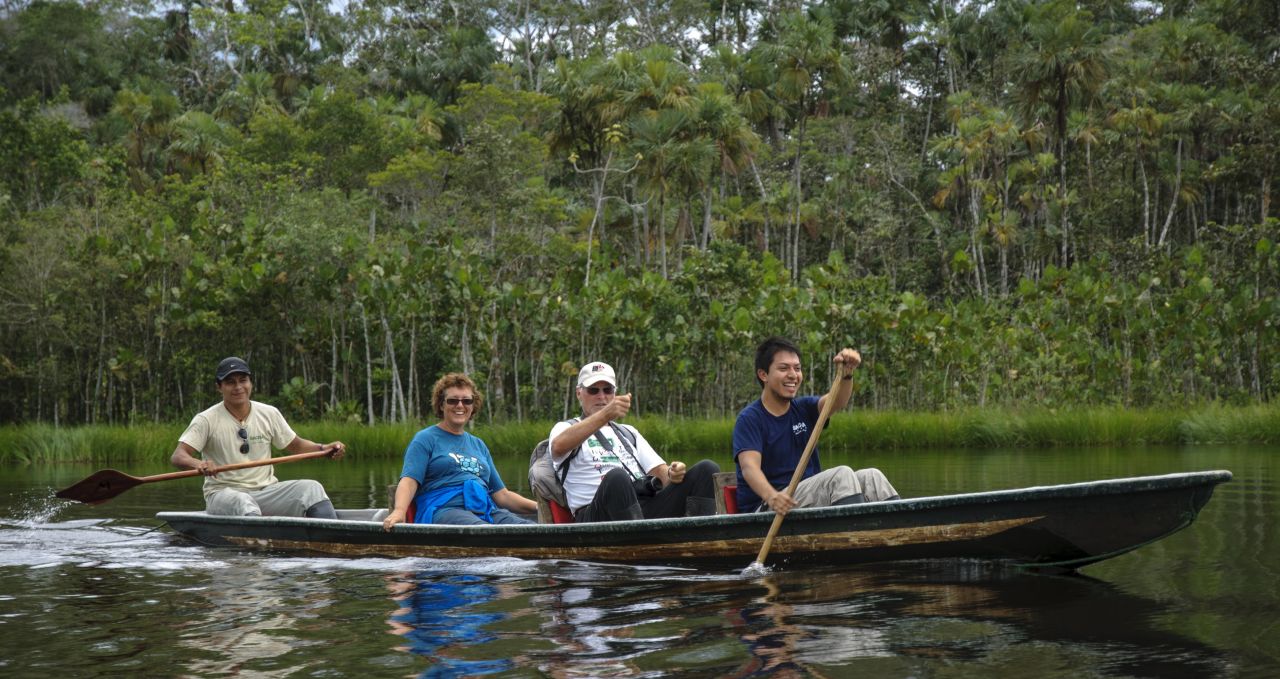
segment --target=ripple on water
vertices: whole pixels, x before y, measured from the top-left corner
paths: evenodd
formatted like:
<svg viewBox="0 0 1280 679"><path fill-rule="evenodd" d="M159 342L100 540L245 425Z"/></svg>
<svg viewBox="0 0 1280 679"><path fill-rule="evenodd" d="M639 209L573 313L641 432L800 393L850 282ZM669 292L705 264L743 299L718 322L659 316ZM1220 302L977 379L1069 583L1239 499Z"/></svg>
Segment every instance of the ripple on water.
<svg viewBox="0 0 1280 679"><path fill-rule="evenodd" d="M271 556L195 545L162 530L121 524L109 519L52 520L57 511L41 506L11 517L0 517L0 567L22 567L40 569L71 565L82 568L131 569L154 572L178 571L203 572L223 569L232 564L253 561L260 568L277 573L354 571L396 573L429 571L443 575L464 574L498 577L527 577L553 574L562 581L595 581L612 579L621 572L651 571L657 573L684 573L680 569L621 566L607 566L569 561L543 562L501 557L460 560L421 558L362 558Z"/></svg>
<svg viewBox="0 0 1280 679"><path fill-rule="evenodd" d="M96 567L155 569L190 568L194 563L209 562L208 555L201 550L174 542L167 534L150 529L117 524L111 519L82 519L63 521L52 520L54 513L38 508L15 516L0 517L0 567L46 568L68 564Z"/></svg>

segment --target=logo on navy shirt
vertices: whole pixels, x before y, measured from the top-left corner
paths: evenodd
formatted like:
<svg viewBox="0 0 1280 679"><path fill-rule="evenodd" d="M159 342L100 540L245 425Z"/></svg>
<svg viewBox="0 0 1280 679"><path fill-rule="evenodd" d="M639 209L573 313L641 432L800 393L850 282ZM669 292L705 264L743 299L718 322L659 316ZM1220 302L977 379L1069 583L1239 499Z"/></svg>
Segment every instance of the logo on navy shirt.
<svg viewBox="0 0 1280 679"><path fill-rule="evenodd" d="M798 436L808 432L807 422L800 422L792 425L793 435Z"/></svg>

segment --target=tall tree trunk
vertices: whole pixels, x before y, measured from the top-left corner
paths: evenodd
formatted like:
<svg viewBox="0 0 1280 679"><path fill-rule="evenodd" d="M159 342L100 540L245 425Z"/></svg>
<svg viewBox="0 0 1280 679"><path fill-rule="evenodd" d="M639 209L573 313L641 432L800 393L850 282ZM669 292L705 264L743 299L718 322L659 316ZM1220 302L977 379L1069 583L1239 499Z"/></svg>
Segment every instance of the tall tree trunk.
<svg viewBox="0 0 1280 679"><path fill-rule="evenodd" d="M972 254L972 262L974 278L975 290L982 298L987 298L986 287L984 283L984 261L980 239L981 211L978 192L974 187L972 179L969 183L969 206L972 222L970 230L970 250Z"/></svg>
<svg viewBox="0 0 1280 679"><path fill-rule="evenodd" d="M521 398L519 357L520 353L520 342L515 342L512 354L512 361L511 368L513 376L513 394L514 398L517 422L523 422L523 414Z"/></svg>
<svg viewBox="0 0 1280 679"><path fill-rule="evenodd" d="M367 315L363 304L360 304L360 314L364 340L365 354L367 424L371 426L375 423L375 418L373 394L372 359L368 328Z"/></svg>
<svg viewBox="0 0 1280 679"><path fill-rule="evenodd" d="M660 260L662 275L664 279L669 279L669 275L667 263L667 244L665 228L665 191L660 191L658 205L658 220L657 224L660 241Z"/></svg>
<svg viewBox="0 0 1280 679"><path fill-rule="evenodd" d="M500 356L501 352L498 344L501 333L493 331L489 333L488 347L489 351L489 362L487 380L493 404L506 403L507 399L505 392L505 381L502 372L503 365ZM498 318L497 303L493 302L490 306L490 319L491 328L499 328ZM495 407L485 408L487 420L492 421Z"/></svg>
<svg viewBox="0 0 1280 679"><path fill-rule="evenodd" d="M1182 160L1181 152L1183 143L1180 136L1177 141L1176 156L1176 168L1175 183L1173 188L1171 201L1168 212L1156 244L1157 248L1163 247L1170 229L1176 209L1179 195L1181 190Z"/></svg>
<svg viewBox="0 0 1280 679"><path fill-rule="evenodd" d="M762 251L766 253L770 251L769 247L771 220L770 212L768 207L769 203L769 199L768 194L757 165L754 158L751 158L750 163L760 194L761 205L763 206L764 235Z"/></svg>
<svg viewBox="0 0 1280 679"><path fill-rule="evenodd" d="M1260 190L1260 206L1259 223L1265 223L1270 213L1271 195L1271 184L1272 186L1270 171L1264 167Z"/></svg>
<svg viewBox="0 0 1280 679"><path fill-rule="evenodd" d="M106 357L105 340L107 326L106 313L106 304L104 300L100 308L99 342L97 366L97 379L92 402L92 413L91 422L96 423L100 421L104 390L107 379L105 372ZM109 395L107 407L109 408Z"/></svg>
<svg viewBox="0 0 1280 679"><path fill-rule="evenodd" d="M1070 264L1071 225L1069 211L1065 141L1065 111L1060 116L1061 123L1059 143L1059 175L1058 194L1062 243L1061 248L1061 263L1064 268Z"/></svg>
<svg viewBox="0 0 1280 679"><path fill-rule="evenodd" d="M407 411L403 387L398 368L398 361L396 357L393 336L384 310L379 312L380 322L384 331L384 353L386 357L386 364L391 373L391 383L388 398L390 402L390 421L403 421Z"/></svg>
<svg viewBox="0 0 1280 679"><path fill-rule="evenodd" d="M338 401L337 391L339 382L338 365L338 339L335 322L332 313L329 318L331 333L330 342L331 346L330 379L329 387L330 391L329 400L329 411L336 412Z"/></svg>
<svg viewBox="0 0 1280 679"><path fill-rule="evenodd" d="M416 337L417 319L416 315L411 316L410 337L409 366L408 371L409 375L408 398L408 416L411 421L418 416L419 401L418 394L418 374L416 356L417 346Z"/></svg>
<svg viewBox="0 0 1280 679"><path fill-rule="evenodd" d="M1151 225L1150 202L1151 204L1149 186L1144 162L1140 157L1138 165L1142 185L1143 199L1142 220L1145 245L1149 250L1152 244L1151 239L1152 234Z"/></svg>
<svg viewBox="0 0 1280 679"><path fill-rule="evenodd" d="M641 211L641 215L643 238L644 265L647 267L651 261L652 257L652 236L650 226L650 211L647 206L647 200L645 206Z"/></svg>
<svg viewBox="0 0 1280 679"><path fill-rule="evenodd" d="M1009 276L1008 253L1008 245L1002 245L999 250L1001 273L1001 278L1000 291L1001 297L1007 297L1009 293Z"/></svg>
<svg viewBox="0 0 1280 679"><path fill-rule="evenodd" d="M602 246L603 244L603 227L602 214L604 202L604 191L610 164L613 154L612 149L607 156L603 167L594 171L592 177L592 186L594 210L587 237L587 258L584 282L584 287L589 286L592 266L592 252L596 225L600 224L602 232Z"/></svg>
<svg viewBox="0 0 1280 679"><path fill-rule="evenodd" d="M802 180L802 169L803 147L807 126L807 116L802 113L799 121L795 155L793 161L793 183L794 187L792 237L793 237L790 266L793 281L797 281L799 277L799 261L801 218L801 213L803 201ZM801 101L801 106L804 111L805 102Z"/></svg>
<svg viewBox="0 0 1280 679"><path fill-rule="evenodd" d="M703 222L702 238L700 245L701 250L706 251L709 247L712 235L712 199L714 190L712 185L709 182L704 191Z"/></svg>
<svg viewBox="0 0 1280 679"><path fill-rule="evenodd" d="M463 372L469 375L475 374L475 370L472 353L470 345L469 318L464 318L460 346L461 360Z"/></svg>

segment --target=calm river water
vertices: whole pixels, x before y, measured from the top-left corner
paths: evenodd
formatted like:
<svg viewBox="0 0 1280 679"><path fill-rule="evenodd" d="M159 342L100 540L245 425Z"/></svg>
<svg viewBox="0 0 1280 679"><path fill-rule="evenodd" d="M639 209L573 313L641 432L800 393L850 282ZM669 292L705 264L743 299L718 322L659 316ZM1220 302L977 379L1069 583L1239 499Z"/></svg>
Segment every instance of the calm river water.
<svg viewBox="0 0 1280 679"><path fill-rule="evenodd" d="M738 573L626 567L562 561L297 558L199 547L172 536L153 519L155 511L202 508L197 478L140 486L97 508L52 500L52 492L93 472L94 466L0 467L0 677L182 676L187 677L625 676L1022 677L1280 677L1280 450L1274 448L1200 447L1020 451L954 451L827 455L825 462L881 467L906 497L1225 468L1234 473L1187 531L1067 577L955 562L776 572L746 581ZM312 462L279 466L279 477L321 479L339 507L381 506L400 466L397 459L361 460L357 453L338 463ZM525 455L500 461L508 484L523 489ZM136 476L169 471L158 465L123 468Z"/></svg>

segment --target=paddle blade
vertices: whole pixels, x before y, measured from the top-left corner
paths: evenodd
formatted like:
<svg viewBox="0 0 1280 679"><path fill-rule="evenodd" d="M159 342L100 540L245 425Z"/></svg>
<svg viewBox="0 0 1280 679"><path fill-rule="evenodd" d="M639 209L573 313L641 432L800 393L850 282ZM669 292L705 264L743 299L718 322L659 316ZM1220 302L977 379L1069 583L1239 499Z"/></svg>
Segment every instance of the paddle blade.
<svg viewBox="0 0 1280 679"><path fill-rule="evenodd" d="M141 483L140 479L112 469L105 469L97 472L77 483L56 493L56 497L92 505L107 501Z"/></svg>

